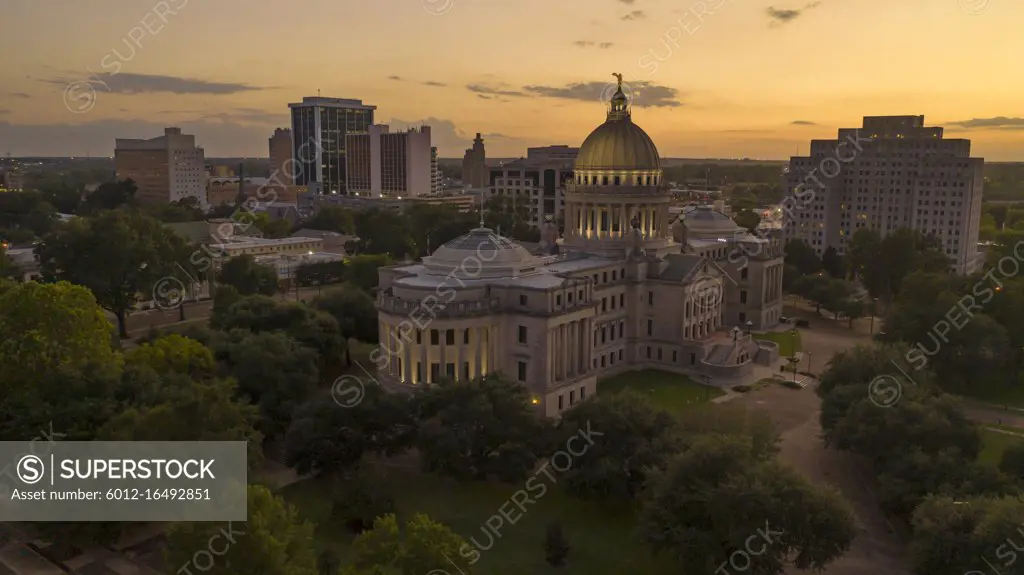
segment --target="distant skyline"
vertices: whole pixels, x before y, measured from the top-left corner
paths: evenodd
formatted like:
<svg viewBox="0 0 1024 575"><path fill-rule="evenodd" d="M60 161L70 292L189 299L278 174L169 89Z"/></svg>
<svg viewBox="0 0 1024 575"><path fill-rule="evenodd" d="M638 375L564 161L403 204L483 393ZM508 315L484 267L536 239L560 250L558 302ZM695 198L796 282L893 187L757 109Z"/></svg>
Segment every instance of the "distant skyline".
<svg viewBox="0 0 1024 575"><path fill-rule="evenodd" d="M1013 41L1024 18L1024 3L1007 0L887 0L379 0L375 2L260 0L104 0L102 9L89 2L0 0L6 29L0 47L7 56L0 65L0 154L55 156L111 156L115 138L153 138L171 125L195 135L210 157L265 156L273 129L290 125L287 104L308 96L355 98L378 107L376 120L400 128L429 123L441 157L460 157L476 132L482 132L490 157L519 157L530 146L564 144L576 147L603 118L603 101L618 71L636 95L633 120L650 134L664 157L784 159L807 150L811 138L834 138L839 127L858 127L865 115L925 115L926 125L946 127L946 138L971 138L973 155L993 161L1024 161L1024 78L1017 71L1024 58L1024 43Z"/></svg>

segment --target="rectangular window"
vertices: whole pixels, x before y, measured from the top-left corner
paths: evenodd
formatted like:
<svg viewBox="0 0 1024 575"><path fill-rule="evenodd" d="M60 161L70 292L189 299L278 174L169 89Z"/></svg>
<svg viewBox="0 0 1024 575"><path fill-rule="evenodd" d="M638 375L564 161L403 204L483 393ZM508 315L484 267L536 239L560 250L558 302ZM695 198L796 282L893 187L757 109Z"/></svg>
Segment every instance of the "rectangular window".
<svg viewBox="0 0 1024 575"><path fill-rule="evenodd" d="M433 345L438 345L439 343L439 331L437 330L431 330L431 340L430 344Z"/></svg>
<svg viewBox="0 0 1024 575"><path fill-rule="evenodd" d="M561 307L562 303L562 296L560 295L556 295L556 305L557 307Z"/></svg>
<svg viewBox="0 0 1024 575"><path fill-rule="evenodd" d="M518 343L527 343L527 326L518 326Z"/></svg>
<svg viewBox="0 0 1024 575"><path fill-rule="evenodd" d="M654 303L654 295L652 290L648 295L648 305L653 307Z"/></svg>
<svg viewBox="0 0 1024 575"><path fill-rule="evenodd" d="M455 345L455 329L446 330L446 345Z"/></svg>
<svg viewBox="0 0 1024 575"><path fill-rule="evenodd" d="M469 344L470 342L470 332L469 328L464 330L463 343L465 344Z"/></svg>
<svg viewBox="0 0 1024 575"><path fill-rule="evenodd" d="M575 391L570 391L569 394L569 403L570 407L574 404L575 400Z"/></svg>
<svg viewBox="0 0 1024 575"><path fill-rule="evenodd" d="M558 399L558 409L561 410L565 407L563 402L564 396L559 394Z"/></svg>
<svg viewBox="0 0 1024 575"><path fill-rule="evenodd" d="M525 383L527 376L527 364L523 361L518 361L518 380Z"/></svg>
<svg viewBox="0 0 1024 575"><path fill-rule="evenodd" d="M620 307L624 306L624 294L625 293L621 294L620 295L619 303Z"/></svg>
<svg viewBox="0 0 1024 575"><path fill-rule="evenodd" d="M453 363L446 363L446 373L448 378L454 380L456 376L456 365Z"/></svg>
<svg viewBox="0 0 1024 575"><path fill-rule="evenodd" d="M652 357L652 349L651 347L647 347L646 350L647 359L651 359Z"/></svg>
<svg viewBox="0 0 1024 575"><path fill-rule="evenodd" d="M522 306L527 306L528 302L528 299L526 295L520 295L519 298L519 304Z"/></svg>
<svg viewBox="0 0 1024 575"><path fill-rule="evenodd" d="M462 365L462 380L467 381L471 379L470 374L470 363L465 361Z"/></svg>
<svg viewBox="0 0 1024 575"><path fill-rule="evenodd" d="M748 269L749 268L745 267L741 270L741 279L743 280L747 280L748 278Z"/></svg>
<svg viewBox="0 0 1024 575"><path fill-rule="evenodd" d="M585 400L586 394L586 389L585 387L581 387L580 390L580 399L581 401Z"/></svg>
<svg viewBox="0 0 1024 575"><path fill-rule="evenodd" d="M652 336L653 332L653 320L648 319L650 320L647 320L647 334L648 336Z"/></svg>
<svg viewBox="0 0 1024 575"><path fill-rule="evenodd" d="M440 379L440 363L430 363L430 373L431 377L430 382L433 383L437 383Z"/></svg>
<svg viewBox="0 0 1024 575"><path fill-rule="evenodd" d="M740 303L742 304L746 304L747 302L747 294L746 290L741 290L740 293Z"/></svg>
<svg viewBox="0 0 1024 575"><path fill-rule="evenodd" d="M422 344L422 337L423 331L421 330L417 330L416 333L416 343L418 344Z"/></svg>

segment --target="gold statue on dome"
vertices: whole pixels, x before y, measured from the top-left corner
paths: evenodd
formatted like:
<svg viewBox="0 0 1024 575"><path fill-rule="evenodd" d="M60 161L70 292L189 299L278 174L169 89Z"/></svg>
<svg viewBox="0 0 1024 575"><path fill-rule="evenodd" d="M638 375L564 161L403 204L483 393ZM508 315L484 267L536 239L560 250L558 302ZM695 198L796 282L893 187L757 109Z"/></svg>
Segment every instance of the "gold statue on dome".
<svg viewBox="0 0 1024 575"><path fill-rule="evenodd" d="M613 76L616 77L618 83L618 87L621 88L623 80L623 75L620 73L612 73Z"/></svg>

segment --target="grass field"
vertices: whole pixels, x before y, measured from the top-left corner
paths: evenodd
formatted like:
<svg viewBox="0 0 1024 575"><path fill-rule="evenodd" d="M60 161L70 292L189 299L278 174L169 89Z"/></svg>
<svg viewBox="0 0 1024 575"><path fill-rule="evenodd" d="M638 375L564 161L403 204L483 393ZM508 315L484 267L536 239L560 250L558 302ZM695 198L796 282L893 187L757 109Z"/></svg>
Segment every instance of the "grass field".
<svg viewBox="0 0 1024 575"><path fill-rule="evenodd" d="M979 461L996 465L1000 462L1003 452L1010 446L1024 441L1024 435L1020 436L1009 435L983 427L978 431L982 439L982 450L979 456Z"/></svg>
<svg viewBox="0 0 1024 575"><path fill-rule="evenodd" d="M524 504L525 514L514 504L505 505L511 495L524 486L475 482L462 484L407 469L388 472L382 480L392 489L400 522L414 513L421 512L446 525L468 542L472 539L489 550L480 551L480 561L473 566L473 572L491 575L553 574L572 575L620 575L624 573L641 573L645 575L667 575L679 572L667 560L655 560L635 535L635 520L630 511L605 504L585 503L565 496L556 485L541 475L539 481L549 488L544 495ZM354 537L344 526L331 520L329 500L325 486L316 480L307 480L286 487L281 493L305 518L317 523L316 542L319 549L334 548L345 562L351 558L351 542ZM561 522L571 549L567 567L557 570L548 566L544 558L543 543L546 526L556 520ZM493 547L481 528L493 516L499 516L502 505L514 522L497 527L501 537L494 537Z"/></svg>
<svg viewBox="0 0 1024 575"><path fill-rule="evenodd" d="M686 376L658 370L642 370L626 372L598 382L598 393L615 393L629 389L651 398L654 404L669 411L676 412L704 403L724 394L720 389L696 383Z"/></svg>
<svg viewBox="0 0 1024 575"><path fill-rule="evenodd" d="M775 342L779 347L779 351L780 357L791 357L796 353L802 351L800 333L797 331L794 336L793 332L788 331L784 332L775 332L757 333L753 334L753 339Z"/></svg>

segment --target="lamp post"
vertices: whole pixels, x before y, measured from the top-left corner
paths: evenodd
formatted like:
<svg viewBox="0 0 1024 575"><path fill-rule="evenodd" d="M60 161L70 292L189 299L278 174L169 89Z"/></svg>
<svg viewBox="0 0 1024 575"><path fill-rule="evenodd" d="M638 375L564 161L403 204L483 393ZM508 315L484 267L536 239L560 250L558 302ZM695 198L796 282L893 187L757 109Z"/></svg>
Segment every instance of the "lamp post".
<svg viewBox="0 0 1024 575"><path fill-rule="evenodd" d="M753 325L752 321L748 320L745 325L746 325L746 333L748 336L751 335Z"/></svg>
<svg viewBox="0 0 1024 575"><path fill-rule="evenodd" d="M793 360L797 359L796 358L795 341L798 333L795 327L790 331L791 337L792 346L793 354ZM791 361L793 368L793 382L796 383L797 367L798 365L796 361Z"/></svg>

